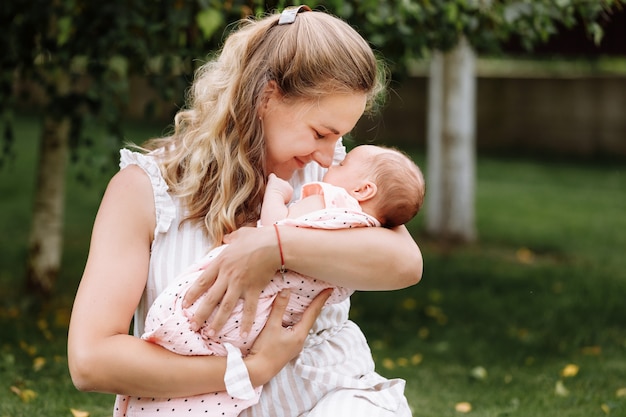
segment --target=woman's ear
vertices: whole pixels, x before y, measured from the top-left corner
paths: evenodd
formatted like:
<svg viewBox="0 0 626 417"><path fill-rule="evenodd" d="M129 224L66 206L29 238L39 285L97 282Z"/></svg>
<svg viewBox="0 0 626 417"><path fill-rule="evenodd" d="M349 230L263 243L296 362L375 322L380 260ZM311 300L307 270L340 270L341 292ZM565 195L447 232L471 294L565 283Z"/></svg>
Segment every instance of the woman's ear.
<svg viewBox="0 0 626 417"><path fill-rule="evenodd" d="M271 80L267 84L262 92L261 103L259 107L259 117L263 118L270 109L273 103L273 100L277 100L280 99L280 90L278 86L275 81Z"/></svg>
<svg viewBox="0 0 626 417"><path fill-rule="evenodd" d="M360 184L357 188L353 190L353 196L360 202L362 202L373 199L377 193L377 185L373 182L367 180L360 183Z"/></svg>

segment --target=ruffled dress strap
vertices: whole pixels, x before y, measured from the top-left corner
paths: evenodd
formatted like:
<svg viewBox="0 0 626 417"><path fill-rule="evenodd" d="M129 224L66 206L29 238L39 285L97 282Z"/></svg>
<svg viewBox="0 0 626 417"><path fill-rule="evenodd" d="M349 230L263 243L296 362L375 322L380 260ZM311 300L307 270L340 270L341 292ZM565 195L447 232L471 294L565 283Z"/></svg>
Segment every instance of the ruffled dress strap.
<svg viewBox="0 0 626 417"><path fill-rule="evenodd" d="M153 191L156 214L156 219L155 236L159 233L164 233L168 231L173 221L176 217L176 206L171 196L168 192L169 188L162 175L158 164L154 154L144 154L126 149L120 149L120 170L130 165L136 165L143 169L150 179Z"/></svg>

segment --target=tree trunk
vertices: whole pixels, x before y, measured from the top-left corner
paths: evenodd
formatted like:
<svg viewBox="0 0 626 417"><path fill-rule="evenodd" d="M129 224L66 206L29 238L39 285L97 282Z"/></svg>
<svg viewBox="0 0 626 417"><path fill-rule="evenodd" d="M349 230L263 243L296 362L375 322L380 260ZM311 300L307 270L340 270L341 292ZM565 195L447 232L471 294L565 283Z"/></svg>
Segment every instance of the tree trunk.
<svg viewBox="0 0 626 417"><path fill-rule="evenodd" d="M70 120L66 117L59 120L49 114L45 114L43 124L43 130L41 135L37 179L34 200L34 208L29 243L29 252L27 272L27 288L33 293L47 295L53 290L60 268L62 252L66 169L69 149L69 140ZM58 85L64 81L59 80L57 86L64 89L66 85Z"/></svg>
<svg viewBox="0 0 626 417"><path fill-rule="evenodd" d="M475 98L476 94L475 59L474 52L464 37L454 49L446 53L434 52L430 66L428 101L427 152L427 169L428 191L426 202L426 231L433 236L447 240L469 242L476 239L475 218Z"/></svg>

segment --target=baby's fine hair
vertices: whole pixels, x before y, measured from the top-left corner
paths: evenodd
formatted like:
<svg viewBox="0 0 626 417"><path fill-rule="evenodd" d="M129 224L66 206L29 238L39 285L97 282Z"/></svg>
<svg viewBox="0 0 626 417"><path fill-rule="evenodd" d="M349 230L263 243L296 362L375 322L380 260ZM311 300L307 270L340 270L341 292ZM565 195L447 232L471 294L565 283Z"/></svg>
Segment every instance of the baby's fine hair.
<svg viewBox="0 0 626 417"><path fill-rule="evenodd" d="M365 93L370 110L384 91L386 74L367 42L347 23L324 12L309 11L299 13L292 24L278 25L279 14L273 14L261 19L247 19L240 22L239 27L228 36L220 53L197 70L194 82L188 93L188 107L176 114L174 132L171 137L154 140L147 145L147 149L166 148L161 169L170 188L176 195L185 199L187 211L185 220L204 221L209 239L215 244L221 243L223 235L257 219L267 175L264 171L265 147L262 125L258 116L265 88L270 81L275 82L286 100L314 100L335 93Z"/></svg>
<svg viewBox="0 0 626 417"><path fill-rule="evenodd" d="M372 156L371 178L377 185L377 215L383 226L389 228L404 224L413 218L419 211L423 203L426 189L423 174L419 167L415 164L409 156L396 148L381 147L388 151Z"/></svg>

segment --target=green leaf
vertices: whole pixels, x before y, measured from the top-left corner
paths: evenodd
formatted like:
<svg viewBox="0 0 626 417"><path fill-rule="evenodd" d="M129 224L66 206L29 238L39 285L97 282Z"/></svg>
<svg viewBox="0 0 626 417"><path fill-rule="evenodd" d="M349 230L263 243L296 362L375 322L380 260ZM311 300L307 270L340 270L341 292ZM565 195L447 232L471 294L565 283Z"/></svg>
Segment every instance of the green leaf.
<svg viewBox="0 0 626 417"><path fill-rule="evenodd" d="M221 27L223 20L222 14L218 10L209 8L211 9L205 9L199 12L196 17L196 21L203 35L206 40L210 39L217 30Z"/></svg>
<svg viewBox="0 0 626 417"><path fill-rule="evenodd" d="M589 25L588 30L588 31L592 38L595 44L598 45L600 44L604 34L603 28L596 22L594 22Z"/></svg>
<svg viewBox="0 0 626 417"><path fill-rule="evenodd" d="M57 23L58 27L57 44L60 46L66 44L70 37L72 26L72 20L70 16L65 16L58 19Z"/></svg>
<svg viewBox="0 0 626 417"><path fill-rule="evenodd" d="M504 18L507 23L512 23L519 19L523 16L529 16L532 12L532 6L529 4L518 2L505 6L503 13Z"/></svg>
<svg viewBox="0 0 626 417"><path fill-rule="evenodd" d="M128 71L128 66L129 64L127 59L122 56L118 55L110 58L108 67L116 74L122 78L126 78Z"/></svg>

